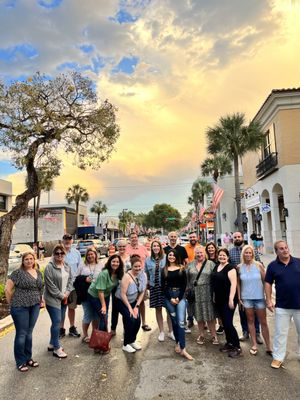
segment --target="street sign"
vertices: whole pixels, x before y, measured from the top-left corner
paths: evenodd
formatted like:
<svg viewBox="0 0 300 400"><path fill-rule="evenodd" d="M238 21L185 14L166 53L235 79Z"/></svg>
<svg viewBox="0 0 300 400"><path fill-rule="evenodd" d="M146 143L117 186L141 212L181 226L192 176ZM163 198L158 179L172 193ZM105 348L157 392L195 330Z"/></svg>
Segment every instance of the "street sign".
<svg viewBox="0 0 300 400"><path fill-rule="evenodd" d="M267 213L271 211L271 207L270 204L266 203L264 204L262 204L261 207L261 212L263 213Z"/></svg>

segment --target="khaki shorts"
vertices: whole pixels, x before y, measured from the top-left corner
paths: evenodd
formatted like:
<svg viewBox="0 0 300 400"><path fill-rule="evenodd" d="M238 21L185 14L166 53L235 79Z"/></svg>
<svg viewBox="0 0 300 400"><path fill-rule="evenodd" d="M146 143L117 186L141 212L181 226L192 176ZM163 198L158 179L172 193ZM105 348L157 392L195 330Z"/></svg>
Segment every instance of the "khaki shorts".
<svg viewBox="0 0 300 400"><path fill-rule="evenodd" d="M76 309L77 307L77 295L75 290L74 290L72 291L71 291L68 297L68 307L71 309Z"/></svg>

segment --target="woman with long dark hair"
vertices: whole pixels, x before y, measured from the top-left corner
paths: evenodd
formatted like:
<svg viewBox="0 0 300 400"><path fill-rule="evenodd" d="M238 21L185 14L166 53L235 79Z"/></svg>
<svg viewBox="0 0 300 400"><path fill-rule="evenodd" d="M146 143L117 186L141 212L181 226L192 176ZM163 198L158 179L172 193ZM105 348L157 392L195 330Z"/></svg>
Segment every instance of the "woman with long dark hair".
<svg viewBox="0 0 300 400"><path fill-rule="evenodd" d="M99 330L107 331L107 324L110 295L113 289L117 286L119 282L122 278L124 273L124 265L122 260L120 256L115 254L108 258L108 260L103 269L98 276L95 282L92 282L88 290L88 300L95 311L98 315L100 320L99 323Z"/></svg>
<svg viewBox="0 0 300 400"><path fill-rule="evenodd" d="M20 268L12 272L6 283L5 292L7 301L11 307L11 315L14 322L16 332L14 344L14 354L17 368L20 372L24 372L28 371L28 367L38 367L39 363L32 359L32 333L39 315L40 305L42 297L42 289L43 285L41 272L36 267L35 254L30 252L27 252L22 255L22 259Z"/></svg>
<svg viewBox="0 0 300 400"><path fill-rule="evenodd" d="M187 284L187 278L184 266L179 263L179 258L177 253L175 250L171 250L167 253L166 260L166 266L161 272L161 284L164 292L165 300L165 306L171 318L172 325L176 343L175 348L175 352L182 355L184 357L189 360L193 360L193 357L185 350L185 330L186 300L184 296Z"/></svg>

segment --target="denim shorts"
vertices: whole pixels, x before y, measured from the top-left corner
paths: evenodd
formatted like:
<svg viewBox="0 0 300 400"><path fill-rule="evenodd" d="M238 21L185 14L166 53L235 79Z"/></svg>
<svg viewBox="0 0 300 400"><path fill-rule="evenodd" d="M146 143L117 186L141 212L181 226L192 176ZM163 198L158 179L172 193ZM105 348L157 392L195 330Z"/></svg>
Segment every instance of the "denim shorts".
<svg viewBox="0 0 300 400"><path fill-rule="evenodd" d="M266 307L266 303L264 299L244 299L242 300L245 308L261 309L265 309Z"/></svg>
<svg viewBox="0 0 300 400"><path fill-rule="evenodd" d="M82 305L84 313L83 318L83 323L84 323L88 324L94 320L99 320L99 316L93 308L90 302L88 301L82 301Z"/></svg>

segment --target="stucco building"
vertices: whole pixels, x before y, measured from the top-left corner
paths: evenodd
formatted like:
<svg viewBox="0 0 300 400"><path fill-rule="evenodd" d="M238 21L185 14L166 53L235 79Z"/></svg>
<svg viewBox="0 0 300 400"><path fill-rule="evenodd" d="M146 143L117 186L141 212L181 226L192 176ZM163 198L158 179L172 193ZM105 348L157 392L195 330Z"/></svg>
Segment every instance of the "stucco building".
<svg viewBox="0 0 300 400"><path fill-rule="evenodd" d="M12 206L12 183L8 181L0 179L0 216L5 214L6 213L11 210Z"/></svg>
<svg viewBox="0 0 300 400"><path fill-rule="evenodd" d="M265 132L265 141L260 151L248 153L243 159L243 166L245 193L245 202L248 220L248 232L256 231L262 234L267 252L273 252L273 243L277 240L286 239L293 255L300 256L300 88L294 89L273 90L262 105L254 119L260 122Z"/></svg>

